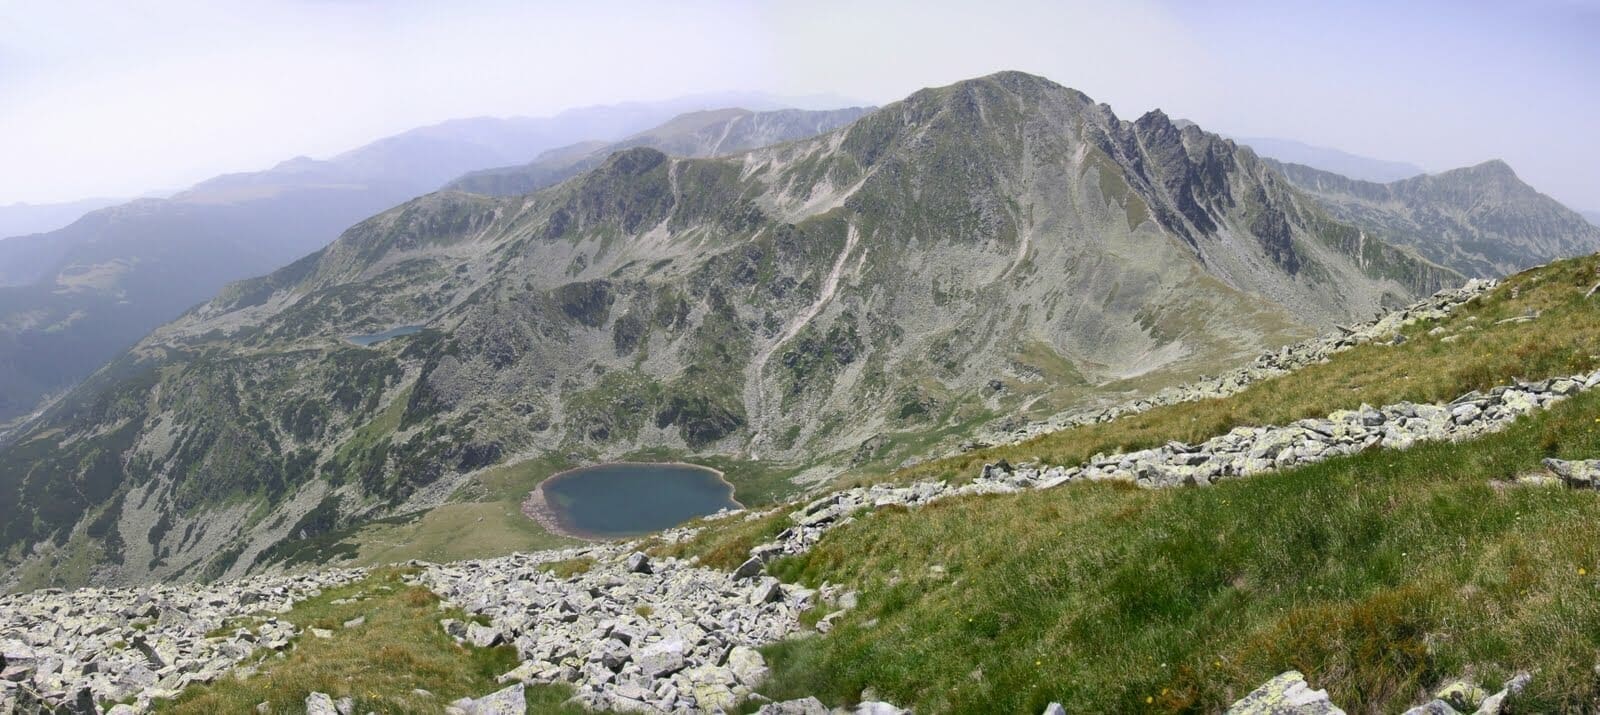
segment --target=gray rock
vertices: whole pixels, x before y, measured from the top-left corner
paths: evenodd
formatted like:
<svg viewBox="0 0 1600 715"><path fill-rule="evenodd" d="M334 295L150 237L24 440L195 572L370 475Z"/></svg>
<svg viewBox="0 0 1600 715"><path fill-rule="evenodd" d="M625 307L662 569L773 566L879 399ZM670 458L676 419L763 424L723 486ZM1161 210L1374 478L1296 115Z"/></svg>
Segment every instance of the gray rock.
<svg viewBox="0 0 1600 715"><path fill-rule="evenodd" d="M1458 711L1443 700L1436 699L1422 705L1414 707L1406 711L1402 715L1460 715Z"/></svg>
<svg viewBox="0 0 1600 715"><path fill-rule="evenodd" d="M738 567L733 574L734 580L742 580L754 578L762 573L764 566L763 562L759 557L752 556Z"/></svg>
<svg viewBox="0 0 1600 715"><path fill-rule="evenodd" d="M765 704L757 710L757 715L828 715L829 711L821 701L814 697Z"/></svg>
<svg viewBox="0 0 1600 715"><path fill-rule="evenodd" d="M1274 678L1232 705L1228 711L1228 715L1345 715L1343 711L1331 703L1325 690L1314 690L1309 687L1302 674L1297 671L1288 671Z"/></svg>
<svg viewBox="0 0 1600 715"><path fill-rule="evenodd" d="M331 696L320 692L313 692L305 700L306 715L340 715Z"/></svg>
<svg viewBox="0 0 1600 715"><path fill-rule="evenodd" d="M684 655L689 646L681 639L671 639L647 645L634 653L633 660L648 677L659 678L682 670L685 666Z"/></svg>
<svg viewBox="0 0 1600 715"><path fill-rule="evenodd" d="M1066 715L1066 712L1063 706L1058 702L1050 702L1042 712L1042 715Z"/></svg>
<svg viewBox="0 0 1600 715"><path fill-rule="evenodd" d="M647 574L652 573L652 568L650 560L646 554L639 552L635 552L628 557L626 564L627 570L632 573Z"/></svg>
<svg viewBox="0 0 1600 715"><path fill-rule="evenodd" d="M762 655L754 649L746 646L736 646L729 652L726 665L741 684L753 689L759 687L766 679L770 675L770 671Z"/></svg>
<svg viewBox="0 0 1600 715"><path fill-rule="evenodd" d="M475 700L457 701L453 704L460 708L468 715L522 715L527 712L525 689L520 682L491 694Z"/></svg>
<svg viewBox="0 0 1600 715"><path fill-rule="evenodd" d="M470 623L466 629L466 641L479 648L489 648L502 642L502 633L497 629L474 623Z"/></svg>

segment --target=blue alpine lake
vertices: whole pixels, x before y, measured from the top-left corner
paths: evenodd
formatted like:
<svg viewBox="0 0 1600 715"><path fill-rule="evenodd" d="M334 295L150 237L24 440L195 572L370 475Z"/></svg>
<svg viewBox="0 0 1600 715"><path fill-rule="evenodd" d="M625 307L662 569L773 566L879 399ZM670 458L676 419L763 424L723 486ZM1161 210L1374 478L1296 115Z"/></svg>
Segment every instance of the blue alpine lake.
<svg viewBox="0 0 1600 715"><path fill-rule="evenodd" d="M724 509L738 509L742 506L733 499L733 488L717 471L695 465L656 463L614 463L571 470L551 477L540 486L546 507L563 531L574 535L596 538L631 537L672 527L696 517L712 514Z"/></svg>
<svg viewBox="0 0 1600 715"><path fill-rule="evenodd" d="M347 340L359 346L367 347L392 338L410 335L420 332L424 327L420 325L411 325L398 327L378 333L365 335L355 335L347 336Z"/></svg>

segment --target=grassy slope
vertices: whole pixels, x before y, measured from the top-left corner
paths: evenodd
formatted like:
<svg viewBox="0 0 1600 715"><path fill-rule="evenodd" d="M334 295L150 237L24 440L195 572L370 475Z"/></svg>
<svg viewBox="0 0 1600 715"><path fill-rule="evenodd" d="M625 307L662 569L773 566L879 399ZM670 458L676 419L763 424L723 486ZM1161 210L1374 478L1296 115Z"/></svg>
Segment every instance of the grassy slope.
<svg viewBox="0 0 1600 715"><path fill-rule="evenodd" d="M1519 668L1537 672L1530 698L1520 706L1536 711L1570 710L1599 696L1593 671L1600 646L1600 495L1549 488L1490 484L1536 468L1543 456L1600 457L1600 397L1591 393L1501 434L1463 445L1428 445L1404 452L1380 451L1281 474L1228 482L1211 489L1148 491L1089 484L1025 494L953 500L913 512L879 514L831 532L811 554L777 564L776 573L813 584L826 580L862 588L864 605L834 634L769 648L778 683L768 696L816 694L835 702L847 701L866 686L922 712L1038 712L1051 699L1064 702L1069 712L1218 710L1280 671L1296 667L1351 711L1403 709L1448 678L1472 671L1493 685Z"/></svg>
<svg viewBox="0 0 1600 715"><path fill-rule="evenodd" d="M1536 671L1534 686L1518 705L1525 711L1571 710L1600 704L1594 667L1600 647L1600 531L1600 496L1552 488L1508 487L1503 481L1538 468L1541 457L1600 458L1600 395L1588 394L1480 441L1372 453L1205 489L1152 491L1088 484L1035 493L953 500L914 512L889 510L830 533L814 552L774 567L788 579L849 584L863 589L863 606L830 635L770 647L776 678L768 696L814 694L847 703L866 687L925 712L1037 712L1051 699L1065 702L1069 711L1215 711L1278 672L1297 667L1352 711L1401 710L1450 677L1471 674L1492 685L1518 668ZM1600 261L1588 257L1529 271L1437 326L1413 325L1403 346L1366 346L1228 398L1183 405L902 470L892 479L966 478L983 462L1001 458L1073 463L1098 452L1204 439L1241 424L1272 424L1361 404L1445 400L1472 389L1594 368L1600 348L1600 298L1584 299ZM725 566L785 523L781 515L768 521L712 527L697 540L670 550ZM1542 311L1533 322L1495 324L1531 310Z"/></svg>
<svg viewBox="0 0 1600 715"><path fill-rule="evenodd" d="M304 712L304 699L312 692L324 692L335 698L353 697L357 712L412 713L440 713L449 702L460 697L478 697L503 688L494 678L517 665L516 653L510 645L486 649L457 646L435 622L444 616L466 620L465 614L438 610L438 598L426 589L403 584L400 569L379 570L365 581L329 591L299 604L285 618L299 626L333 629L333 638L321 639L306 635L299 637L283 659L267 658L256 675L244 680L224 678L213 684L187 688L176 701L159 701L157 712L184 713L254 713L257 703L267 702L271 713ZM542 686L527 689L531 713L584 712L560 705L571 693L557 686ZM341 624L364 615L366 623L346 630ZM333 601L354 597L362 599L342 606ZM430 691L431 695L416 695L415 689Z"/></svg>

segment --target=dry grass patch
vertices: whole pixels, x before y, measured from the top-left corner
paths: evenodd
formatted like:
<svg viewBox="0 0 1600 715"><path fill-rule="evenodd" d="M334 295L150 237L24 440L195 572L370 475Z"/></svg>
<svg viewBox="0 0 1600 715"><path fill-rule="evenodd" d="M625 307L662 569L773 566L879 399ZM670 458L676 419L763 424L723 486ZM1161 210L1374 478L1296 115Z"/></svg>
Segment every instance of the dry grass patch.
<svg viewBox="0 0 1600 715"><path fill-rule="evenodd" d="M486 649L458 646L436 623L443 617L466 618L460 611L440 611L437 597L425 588L404 584L401 569L382 569L362 582L331 590L297 605L285 618L302 628L323 628L334 631L333 638L321 639L305 633L280 657L265 657L257 674L242 680L226 677L213 684L189 687L174 701L158 702L157 712L205 714L255 712L258 703L266 703L271 713L304 713L304 699L313 691L354 699L357 712L404 713L440 713L452 699L481 696L502 688L494 679L517 665L516 652L507 646ZM528 689L530 712L583 712L560 705L570 694L564 687L539 686ZM364 616L363 623L346 629L342 624ZM356 599L353 603L335 604L343 599Z"/></svg>

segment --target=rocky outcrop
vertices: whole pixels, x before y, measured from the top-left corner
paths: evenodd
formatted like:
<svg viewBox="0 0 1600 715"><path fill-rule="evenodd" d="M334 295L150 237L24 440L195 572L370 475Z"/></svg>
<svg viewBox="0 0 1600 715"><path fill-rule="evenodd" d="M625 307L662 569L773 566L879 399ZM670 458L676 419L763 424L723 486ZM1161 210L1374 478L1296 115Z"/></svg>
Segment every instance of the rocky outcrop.
<svg viewBox="0 0 1600 715"><path fill-rule="evenodd" d="M1291 670L1277 676L1235 703L1227 711L1227 715L1344 715L1344 711L1332 703L1326 690L1312 690L1300 672ZM1507 681L1502 689L1492 695L1471 680L1455 680L1441 687L1429 702L1407 710L1404 715L1500 715L1504 710L1505 700L1523 689L1532 680L1528 673L1519 673Z"/></svg>
<svg viewBox="0 0 1600 715"><path fill-rule="evenodd" d="M1288 671L1267 682L1228 709L1227 715L1345 715L1345 711L1332 704L1326 691L1311 689L1299 671Z"/></svg>
<svg viewBox="0 0 1600 715"><path fill-rule="evenodd" d="M296 576L260 577L242 581L201 586L151 586L129 589L48 590L0 597L0 713L49 711L99 713L97 703L131 700L141 712L154 698L169 698L189 684L214 681L262 650L283 650L297 634L295 627L273 615L287 612L297 601L319 595L323 589L350 583L365 577L362 570L335 570Z"/></svg>

